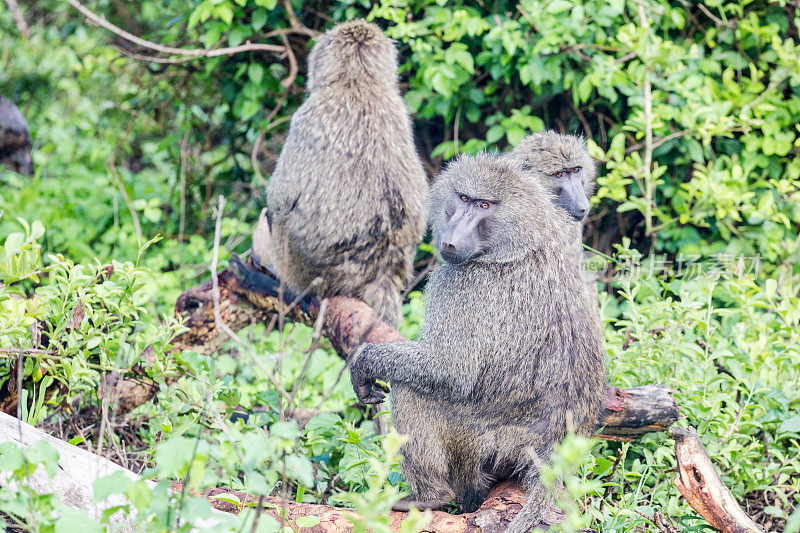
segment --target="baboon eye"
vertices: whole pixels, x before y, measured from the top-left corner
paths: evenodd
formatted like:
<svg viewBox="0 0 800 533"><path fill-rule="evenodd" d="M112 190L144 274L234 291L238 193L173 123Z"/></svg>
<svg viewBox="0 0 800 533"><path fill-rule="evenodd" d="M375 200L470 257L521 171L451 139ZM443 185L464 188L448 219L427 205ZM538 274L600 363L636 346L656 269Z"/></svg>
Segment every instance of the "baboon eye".
<svg viewBox="0 0 800 533"><path fill-rule="evenodd" d="M459 197L462 201L463 202L467 202L469 201L469 197L465 195L461 194L463 195L459 195Z"/></svg>
<svg viewBox="0 0 800 533"><path fill-rule="evenodd" d="M581 167L575 167L571 169L572 173L578 173L581 169Z"/></svg>
<svg viewBox="0 0 800 533"><path fill-rule="evenodd" d="M557 172L556 175L559 178L563 178L567 176L567 171L561 170Z"/></svg>
<svg viewBox="0 0 800 533"><path fill-rule="evenodd" d="M483 201L478 204L482 209L489 209L490 205L489 202Z"/></svg>

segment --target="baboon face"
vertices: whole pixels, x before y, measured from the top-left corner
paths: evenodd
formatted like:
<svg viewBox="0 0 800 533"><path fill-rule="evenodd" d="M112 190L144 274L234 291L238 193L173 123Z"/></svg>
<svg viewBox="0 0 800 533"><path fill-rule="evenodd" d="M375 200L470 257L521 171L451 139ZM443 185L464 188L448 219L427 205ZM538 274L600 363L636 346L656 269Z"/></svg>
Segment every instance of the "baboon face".
<svg viewBox="0 0 800 533"><path fill-rule="evenodd" d="M362 20L356 20L338 25L318 38L309 56L307 88L311 90L339 82L348 83L356 81L362 84L365 78L383 82L397 83L397 52L392 40L386 37L378 26Z"/></svg>
<svg viewBox="0 0 800 533"><path fill-rule="evenodd" d="M592 193L596 171L594 160L589 155L581 138L569 135L564 135L551 131L547 131L533 134L527 137L513 150L512 155L518 158L522 172L539 180L555 197L556 204L563 209L576 221L582 221L589 213L589 198Z"/></svg>
<svg viewBox="0 0 800 533"><path fill-rule="evenodd" d="M527 179L510 160L484 154L473 158L461 157L451 162L435 181L429 199L430 222L441 258L447 263L457 265L472 261L491 262L510 262L522 257L537 247L541 239L541 230L534 221L537 217L532 214L551 216L554 221L567 220L565 214L556 208L548 191L536 180Z"/></svg>
<svg viewBox="0 0 800 533"><path fill-rule="evenodd" d="M589 211L589 201L586 193L584 189L584 169L580 166L575 166L558 170L555 174L551 176L558 205L564 209L572 216L575 221L581 221L585 218Z"/></svg>
<svg viewBox="0 0 800 533"><path fill-rule="evenodd" d="M479 197L472 197L465 193L454 189L445 213L447 221L439 240L439 249L442 259L451 264L462 264L480 253L489 237L493 216L498 208L497 201L485 193Z"/></svg>

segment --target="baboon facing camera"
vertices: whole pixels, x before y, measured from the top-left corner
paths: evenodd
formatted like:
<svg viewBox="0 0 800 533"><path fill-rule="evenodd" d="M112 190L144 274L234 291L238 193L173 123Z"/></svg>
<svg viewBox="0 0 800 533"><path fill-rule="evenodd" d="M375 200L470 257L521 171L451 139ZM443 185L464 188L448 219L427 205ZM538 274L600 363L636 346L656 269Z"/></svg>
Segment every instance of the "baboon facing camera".
<svg viewBox="0 0 800 533"><path fill-rule="evenodd" d="M428 183L414 145L409 115L399 91L396 48L377 26L360 20L338 25L319 38L309 57L307 99L293 116L287 138L266 191L270 246L261 246L259 232L254 237L254 259L257 264L270 265L294 292L304 291L317 278L322 282L311 289L320 297L340 295L362 298L389 324L395 326L401 317L401 293L410 276L417 245L423 236Z"/></svg>
<svg viewBox="0 0 800 533"><path fill-rule="evenodd" d="M518 161L524 174L534 176L555 196L556 204L564 209L577 221L582 221L589 213L589 199L593 194L597 169L595 162L588 152L585 143L580 137L562 134L549 130L530 135L522 140L506 157L512 157Z"/></svg>
<svg viewBox="0 0 800 533"><path fill-rule="evenodd" d="M417 341L386 344L363 344L350 355L352 385L362 403L380 402L384 395L373 387L377 378L392 382L392 417L397 430L411 437L404 447L402 469L412 494L397 507L436 508L454 497L462 513L476 510L485 499L492 484L506 478L520 478L529 493L528 501L507 530L513 532L530 531L552 500L540 481L538 465L549 460L555 444L563 439L570 428L583 435L591 435L597 422L605 385L605 363L599 319L579 270L580 229L555 202L542 184L523 175L515 161L500 156L461 157L448 165L431 187L429 221L444 264L433 272L426 287L425 320Z"/></svg>

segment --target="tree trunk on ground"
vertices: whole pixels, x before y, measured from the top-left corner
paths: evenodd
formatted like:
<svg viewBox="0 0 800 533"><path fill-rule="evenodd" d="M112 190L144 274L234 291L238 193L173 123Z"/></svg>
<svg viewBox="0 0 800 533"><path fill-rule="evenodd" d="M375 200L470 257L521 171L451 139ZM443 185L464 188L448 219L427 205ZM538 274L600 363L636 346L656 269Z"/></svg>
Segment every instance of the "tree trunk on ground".
<svg viewBox="0 0 800 533"><path fill-rule="evenodd" d="M59 471L52 481L41 468L31 474L28 483L37 493L56 492L63 503L73 508L87 511L98 518L103 509L126 503L122 496L116 495L97 505L93 501L93 484L95 479L119 471L135 481L142 478L100 456L57 439L11 416L0 413L0 442L14 442L24 448L44 439L59 452ZM675 441L679 473L675 482L681 493L695 510L713 527L725 533L762 533L762 529L747 516L721 481L707 453L694 430L674 427L672 431ZM476 512L457 515L436 511L431 512L431 521L424 530L445 533L477 532L498 533L503 530L521 508L525 500L525 493L517 482L505 482L494 488L485 502ZM319 516L320 522L308 531L333 533L348 532L353 528L346 516L357 516L352 510L317 504L300 503L270 496L262 499L263 511L280 521L284 509L286 517L293 525L298 518L305 516ZM218 512L237 513L248 504L257 503L260 497L224 488L203 491L202 496L207 497ZM563 516L557 509L551 508L545 514L545 522L551 524L560 521ZM392 512L389 517L392 529L397 530L407 513ZM242 503L238 506L215 497L226 493L233 494ZM132 523L115 520L115 524L121 525L127 529L132 527ZM173 481L173 489L179 493L183 486ZM212 518L203 525L211 527L217 522Z"/></svg>

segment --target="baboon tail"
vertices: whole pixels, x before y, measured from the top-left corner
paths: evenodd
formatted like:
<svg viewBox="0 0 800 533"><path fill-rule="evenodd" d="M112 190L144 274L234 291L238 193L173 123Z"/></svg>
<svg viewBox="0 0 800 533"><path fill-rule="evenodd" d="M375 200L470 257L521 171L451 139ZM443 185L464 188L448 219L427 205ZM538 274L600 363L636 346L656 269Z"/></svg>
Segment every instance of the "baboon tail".
<svg viewBox="0 0 800 533"><path fill-rule="evenodd" d="M402 299L399 288L390 275L384 275L365 286L360 297L371 306L385 323L390 326L396 327L402 318Z"/></svg>

